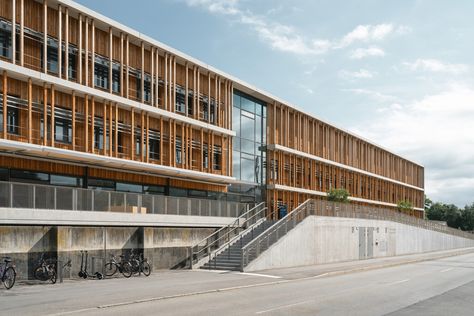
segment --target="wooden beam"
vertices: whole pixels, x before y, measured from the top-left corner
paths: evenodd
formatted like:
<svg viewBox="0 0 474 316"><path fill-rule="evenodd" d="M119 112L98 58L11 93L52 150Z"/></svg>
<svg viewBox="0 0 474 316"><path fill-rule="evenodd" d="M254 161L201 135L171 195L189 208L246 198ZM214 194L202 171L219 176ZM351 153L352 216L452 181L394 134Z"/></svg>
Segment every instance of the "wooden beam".
<svg viewBox="0 0 474 316"><path fill-rule="evenodd" d="M145 92L144 85L145 80L144 61L144 43L142 40L141 45L141 90L140 92L141 98L140 102L144 103L145 99L144 90Z"/></svg>
<svg viewBox="0 0 474 316"><path fill-rule="evenodd" d="M11 4L12 8L12 12L11 10L12 16L12 26L11 33L12 61L13 64L16 64L16 0L12 0Z"/></svg>
<svg viewBox="0 0 474 316"><path fill-rule="evenodd" d="M188 62L185 62L185 115L188 116L188 79L189 81L188 74Z"/></svg>
<svg viewBox="0 0 474 316"><path fill-rule="evenodd" d="M46 146L47 146L47 136L48 124L47 118L48 98L48 92L46 83L44 83L43 88L43 145Z"/></svg>
<svg viewBox="0 0 474 316"><path fill-rule="evenodd" d="M113 66L112 68L113 62L113 32L112 27L109 27L109 46L108 44L109 52L109 79L108 77L109 85L109 93L113 93L113 74L112 76L113 70Z"/></svg>
<svg viewBox="0 0 474 316"><path fill-rule="evenodd" d="M32 143L32 131L33 127L32 116L32 88L33 90L32 83L32 79L30 78L28 78L28 134L28 142L31 143Z"/></svg>
<svg viewBox="0 0 474 316"><path fill-rule="evenodd" d="M103 100L103 119L102 117L103 125L103 155L107 155L107 109L106 100ZM100 154L100 151L99 152Z"/></svg>
<svg viewBox="0 0 474 316"><path fill-rule="evenodd" d="M24 21L24 0L20 0L20 66L24 66Z"/></svg>
<svg viewBox="0 0 474 316"><path fill-rule="evenodd" d="M8 92L8 82L7 72L5 69L3 72L3 97L2 101L3 105L3 138L7 140L7 116L8 110L7 106Z"/></svg>
<svg viewBox="0 0 474 316"><path fill-rule="evenodd" d="M140 138L140 161L142 161L143 163L145 156L144 158L144 153L145 129L145 118L144 111L141 111L141 118L140 129L141 133Z"/></svg>
<svg viewBox="0 0 474 316"><path fill-rule="evenodd" d="M89 151L88 127L89 125L89 104L88 102L89 98L87 94L84 97L85 110L84 119L84 134L85 132L84 139L84 151L87 152Z"/></svg>
<svg viewBox="0 0 474 316"><path fill-rule="evenodd" d="M94 96L92 96L91 101L91 152L94 153L95 153L95 100Z"/></svg>
<svg viewBox="0 0 474 316"><path fill-rule="evenodd" d="M61 78L62 78L62 7L60 3L58 6L58 53L58 77Z"/></svg>
<svg viewBox="0 0 474 316"><path fill-rule="evenodd" d="M146 115L146 146L145 150L146 154L146 163L149 163L149 155L150 157L149 148L149 112L147 112Z"/></svg>
<svg viewBox="0 0 474 316"><path fill-rule="evenodd" d="M43 0L43 56L47 56L47 45L48 41L47 39L48 31L47 26L48 16L47 12L48 12L47 0ZM43 72L47 74L47 58L43 58Z"/></svg>
<svg viewBox="0 0 474 316"><path fill-rule="evenodd" d="M109 102L109 149L108 156L113 156L113 103L111 102Z"/></svg>
<svg viewBox="0 0 474 316"><path fill-rule="evenodd" d="M85 56L84 61L85 79L85 85L88 86L89 86L89 19L86 15L85 22Z"/></svg>
<svg viewBox="0 0 474 316"><path fill-rule="evenodd" d="M82 43L83 39L82 24L82 15L83 14L79 13L78 18L78 26L79 30L78 41L78 45L79 49L78 54L78 68L76 81L80 84L82 84Z"/></svg>
<svg viewBox="0 0 474 316"><path fill-rule="evenodd" d="M51 147L54 147L55 145L55 90L54 85L51 85L51 134Z"/></svg>
<svg viewBox="0 0 474 316"><path fill-rule="evenodd" d="M118 105L119 104L115 103L115 157L118 157L119 150L118 145L119 147L118 140L118 131L119 127L118 122L119 124L119 118L118 113L119 115L118 109Z"/></svg>
<svg viewBox="0 0 474 316"><path fill-rule="evenodd" d="M156 102L155 101L155 85L154 66L154 47L151 47L150 50L150 73L151 77L150 90L150 104L151 106L155 106Z"/></svg>
<svg viewBox="0 0 474 316"><path fill-rule="evenodd" d="M135 156L135 148L136 144L135 135L135 129L134 112L134 108L132 108L131 111L131 160L134 160Z"/></svg>
<svg viewBox="0 0 474 316"><path fill-rule="evenodd" d="M123 47L124 43L124 37L122 31L120 34L120 80L120 94L123 98L124 94L124 83L123 79L124 75L124 51ZM117 147L116 150L117 152Z"/></svg>
<svg viewBox="0 0 474 316"><path fill-rule="evenodd" d="M95 21L93 18L91 28L91 87L95 87Z"/></svg>
<svg viewBox="0 0 474 316"><path fill-rule="evenodd" d="M75 91L72 91L72 150L75 150L76 144L76 98Z"/></svg>
<svg viewBox="0 0 474 316"><path fill-rule="evenodd" d="M65 58L64 56L65 64L65 79L68 80L69 80L69 10L66 6L65 11Z"/></svg>

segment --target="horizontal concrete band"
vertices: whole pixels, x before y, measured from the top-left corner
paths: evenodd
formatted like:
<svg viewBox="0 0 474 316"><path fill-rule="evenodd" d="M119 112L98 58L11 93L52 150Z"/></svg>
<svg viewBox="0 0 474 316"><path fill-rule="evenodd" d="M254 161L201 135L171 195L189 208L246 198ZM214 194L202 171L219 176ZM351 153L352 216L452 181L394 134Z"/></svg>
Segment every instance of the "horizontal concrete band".
<svg viewBox="0 0 474 316"><path fill-rule="evenodd" d="M414 189L424 192L424 188L419 187L396 180L383 176L370 172L357 168L340 163L323 158L307 153L277 144L271 144L266 146L268 150L280 151L286 153L291 154L302 157L312 160L320 162L337 167L350 171L366 175L377 178L382 180Z"/></svg>
<svg viewBox="0 0 474 316"><path fill-rule="evenodd" d="M40 225L77 226L109 226L132 227L221 227L230 224L236 220L236 218L230 217L199 216L185 215L151 214L140 214L109 212L77 211L47 210L16 208L0 208L0 225Z"/></svg>
<svg viewBox="0 0 474 316"><path fill-rule="evenodd" d="M86 95L93 96L99 101L104 100L115 102L122 108L129 109L133 108L139 111L144 111L148 113L153 117L162 117L166 119L172 119L182 123L191 125L198 128L202 128L220 134L230 136L235 136L237 132L207 123L188 117L145 104L93 88L40 72L0 60L0 70L6 70L9 77L25 80L30 77L34 83L41 85L44 83L53 84L58 91L63 91L68 92L75 91L77 95L82 96Z"/></svg>
<svg viewBox="0 0 474 316"><path fill-rule="evenodd" d="M116 168L124 170L132 170L142 172L149 172L157 175L182 178L186 178L221 184L229 184L235 181L235 178L227 176L220 175L185 169L142 162L113 157L105 156L89 153L74 151L71 150L21 142L12 140L0 139L0 149L12 153L26 154L43 158L55 158L79 163L97 165L109 168Z"/></svg>
<svg viewBox="0 0 474 316"><path fill-rule="evenodd" d="M273 184L271 185L267 185L267 189L272 190L278 190L296 192L313 195L325 197L327 197L327 193L325 192L313 190L303 189L296 187L287 186L283 185L277 185ZM352 197L347 198L351 201L359 202L377 205L384 206L395 207L399 206L397 204L384 202L380 201L372 200L362 198ZM420 211L424 211L424 209L415 207L412 209Z"/></svg>

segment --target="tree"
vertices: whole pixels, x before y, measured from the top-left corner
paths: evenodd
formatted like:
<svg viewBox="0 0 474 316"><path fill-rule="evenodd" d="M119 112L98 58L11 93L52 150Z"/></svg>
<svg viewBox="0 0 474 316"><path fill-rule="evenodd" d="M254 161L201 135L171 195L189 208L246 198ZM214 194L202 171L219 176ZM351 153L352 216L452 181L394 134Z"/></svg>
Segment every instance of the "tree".
<svg viewBox="0 0 474 316"><path fill-rule="evenodd" d="M426 213L429 209L430 209L433 204L432 200L430 199L425 195L425 200L424 207Z"/></svg>
<svg viewBox="0 0 474 316"><path fill-rule="evenodd" d="M332 189L327 193L327 197L328 201L344 203L348 203L350 194L349 193L346 189L340 188L342 189Z"/></svg>
<svg viewBox="0 0 474 316"><path fill-rule="evenodd" d="M413 210L413 206L411 202L407 200L402 200L398 202L397 205L398 210L404 212L408 212Z"/></svg>
<svg viewBox="0 0 474 316"><path fill-rule="evenodd" d="M470 204L472 205L466 205L464 209L462 210L461 211L461 229L463 230L470 231L474 231L474 203Z"/></svg>

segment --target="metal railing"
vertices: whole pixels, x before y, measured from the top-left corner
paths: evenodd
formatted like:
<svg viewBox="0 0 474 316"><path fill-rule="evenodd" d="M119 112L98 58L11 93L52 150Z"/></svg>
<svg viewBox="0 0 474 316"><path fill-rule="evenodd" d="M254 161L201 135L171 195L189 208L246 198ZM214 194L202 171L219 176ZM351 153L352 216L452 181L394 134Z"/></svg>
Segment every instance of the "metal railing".
<svg viewBox="0 0 474 316"><path fill-rule="evenodd" d="M159 214L229 217L238 217L248 209L248 204L236 202L182 197L112 191L76 188L72 187L56 186L24 183L6 182L0 182L0 207L78 211L120 212L125 213Z"/></svg>
<svg viewBox="0 0 474 316"><path fill-rule="evenodd" d="M286 234L299 223L309 216L321 216L368 219L391 221L412 226L470 239L474 239L474 234L455 229L435 222L418 218L399 212L390 209L386 209L350 204L335 203L322 200L318 200L308 199L253 240L242 248L241 267L241 271L255 258Z"/></svg>
<svg viewBox="0 0 474 316"><path fill-rule="evenodd" d="M265 203L262 202L238 217L235 221L228 225L223 227L200 241L189 248L188 259L190 263L189 267L192 269L201 259L208 257L210 261L210 257L213 253L214 254L236 237L239 233L266 216L266 210Z"/></svg>

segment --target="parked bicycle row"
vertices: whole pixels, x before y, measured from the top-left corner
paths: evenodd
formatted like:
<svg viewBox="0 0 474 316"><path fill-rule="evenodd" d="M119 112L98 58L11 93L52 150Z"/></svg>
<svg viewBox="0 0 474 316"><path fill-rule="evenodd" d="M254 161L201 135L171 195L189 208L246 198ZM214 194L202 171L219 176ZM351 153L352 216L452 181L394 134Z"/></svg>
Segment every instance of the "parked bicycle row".
<svg viewBox="0 0 474 316"><path fill-rule="evenodd" d="M83 279L92 278L100 280L104 278L104 273L107 278L119 273L128 279L133 275L138 275L142 274L148 277L151 273L151 267L147 260L142 253L136 250L132 250L129 256L119 255L120 260L112 253L109 261L104 264L103 269L103 273L98 271L89 271L89 255L87 250L81 252L81 262L78 276ZM64 264L55 258L46 258L45 253L42 253L34 270L33 274L34 278L40 281L49 281L53 284L56 284L59 272L63 273L64 269L73 267L70 258ZM10 257L4 257L0 265L0 279L6 289L11 289L15 284L17 273L15 265Z"/></svg>

